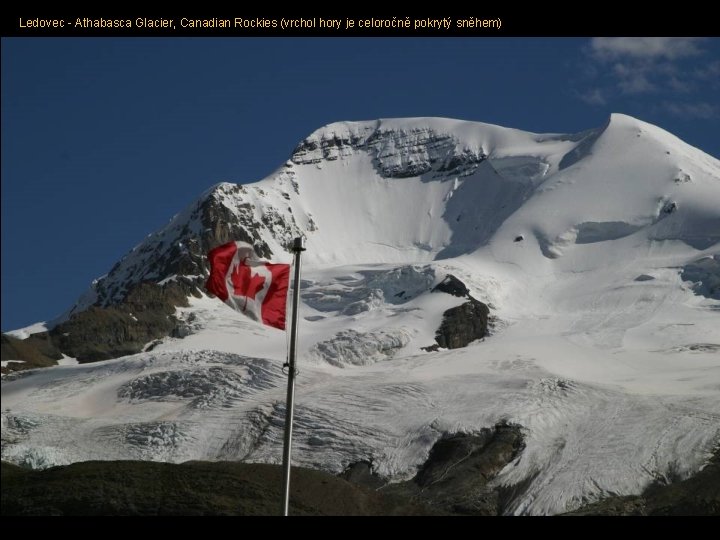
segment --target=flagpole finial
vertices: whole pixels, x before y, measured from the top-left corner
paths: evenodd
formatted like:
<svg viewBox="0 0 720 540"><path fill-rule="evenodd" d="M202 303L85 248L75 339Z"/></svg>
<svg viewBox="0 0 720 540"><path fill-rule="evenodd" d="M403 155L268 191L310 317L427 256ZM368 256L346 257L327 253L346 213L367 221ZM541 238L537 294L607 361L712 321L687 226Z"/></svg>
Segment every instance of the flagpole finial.
<svg viewBox="0 0 720 540"><path fill-rule="evenodd" d="M297 237L293 239L292 251L297 252L305 251L306 250L305 243L305 237Z"/></svg>

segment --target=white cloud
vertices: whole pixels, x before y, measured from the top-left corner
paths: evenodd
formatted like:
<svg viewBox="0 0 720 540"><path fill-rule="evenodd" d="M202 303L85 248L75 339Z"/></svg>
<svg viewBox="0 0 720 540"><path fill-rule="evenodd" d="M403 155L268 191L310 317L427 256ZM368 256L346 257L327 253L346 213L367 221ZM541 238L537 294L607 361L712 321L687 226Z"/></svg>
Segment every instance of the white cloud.
<svg viewBox="0 0 720 540"><path fill-rule="evenodd" d="M720 118L720 108L707 102L685 103L666 102L663 104L668 113L681 118L706 119Z"/></svg>
<svg viewBox="0 0 720 540"><path fill-rule="evenodd" d="M720 88L720 61L707 55L708 38L682 37L597 37L591 39L589 45L583 49L585 61L579 70L585 80L585 88L579 88L575 95L589 105L610 104L617 99L637 99L651 94L667 113L682 117L713 118L719 113L714 99L699 99L694 102L690 99L710 89Z"/></svg>
<svg viewBox="0 0 720 540"><path fill-rule="evenodd" d="M720 82L720 61L715 61L706 64L701 68L697 69L695 74L698 79L702 81L706 81L713 82L716 84Z"/></svg>
<svg viewBox="0 0 720 540"><path fill-rule="evenodd" d="M605 60L611 60L619 58L648 59L660 59L675 60L689 56L699 55L701 51L697 44L704 38L686 37L596 37L591 40L591 50L596 57Z"/></svg>
<svg viewBox="0 0 720 540"><path fill-rule="evenodd" d="M623 94L640 94L654 92L664 88L674 91L687 91L690 85L682 80L682 69L680 59L701 54L700 44L703 38L627 37L600 37L591 39L590 54L599 67L610 65L618 88Z"/></svg>
<svg viewBox="0 0 720 540"><path fill-rule="evenodd" d="M595 105L600 106L605 105L607 101L602 90L598 88L594 88L578 95L581 100L591 105Z"/></svg>
<svg viewBox="0 0 720 540"><path fill-rule="evenodd" d="M622 92L626 94L635 94L651 92L657 89L655 85L649 81L647 70L637 66L630 66L620 63L613 65L613 71L618 79L618 85Z"/></svg>
<svg viewBox="0 0 720 540"><path fill-rule="evenodd" d="M670 88L675 91L679 93L689 93L695 89L695 84L688 80L681 79L672 75L667 81Z"/></svg>

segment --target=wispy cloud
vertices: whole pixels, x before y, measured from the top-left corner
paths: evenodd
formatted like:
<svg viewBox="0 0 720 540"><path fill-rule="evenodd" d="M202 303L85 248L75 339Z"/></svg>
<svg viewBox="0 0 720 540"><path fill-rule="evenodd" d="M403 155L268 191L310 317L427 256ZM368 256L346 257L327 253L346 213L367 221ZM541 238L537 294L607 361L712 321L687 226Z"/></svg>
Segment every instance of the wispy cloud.
<svg viewBox="0 0 720 540"><path fill-rule="evenodd" d="M603 93L601 89L595 88L582 93L578 94L578 97L583 101L591 105L605 105L607 102Z"/></svg>
<svg viewBox="0 0 720 540"><path fill-rule="evenodd" d="M617 89L624 94L640 94L656 92L665 89L680 91L681 86L686 89L689 84L684 80L681 60L702 54L701 44L704 38L661 37L599 37L591 39L588 53L591 59L599 68L610 72L614 77Z"/></svg>
<svg viewBox="0 0 720 540"><path fill-rule="evenodd" d="M620 101L626 102L651 99L655 100L655 107L677 117L698 119L717 118L720 113L720 104L709 98L708 89L720 88L720 61L707 54L714 44L706 38L686 37L595 37L583 50L585 61L578 71L584 81L575 93L576 97L589 105L604 106Z"/></svg>
<svg viewBox="0 0 720 540"><path fill-rule="evenodd" d="M688 37L598 37L591 40L590 47L594 55L603 60L611 60L619 58L650 59L663 59L672 60L700 54L699 44L704 38Z"/></svg>
<svg viewBox="0 0 720 540"><path fill-rule="evenodd" d="M613 67L613 72L617 78L618 82L618 86L623 93L630 94L637 94L655 91L657 87L649 81L647 70L638 68L637 66L629 65L622 63L616 63Z"/></svg>
<svg viewBox="0 0 720 540"><path fill-rule="evenodd" d="M696 85L694 81L689 80L685 80L675 76L671 76L668 80L667 83L671 89L679 93L690 93L695 89Z"/></svg>
<svg viewBox="0 0 720 540"><path fill-rule="evenodd" d="M715 86L720 86L720 61L715 61L708 63L701 67L697 68L694 72L696 78L701 81L705 81L714 82Z"/></svg>
<svg viewBox="0 0 720 540"><path fill-rule="evenodd" d="M667 112L674 116L683 118L704 119L709 119L720 118L720 107L706 102L683 103L669 102L664 102L664 107Z"/></svg>

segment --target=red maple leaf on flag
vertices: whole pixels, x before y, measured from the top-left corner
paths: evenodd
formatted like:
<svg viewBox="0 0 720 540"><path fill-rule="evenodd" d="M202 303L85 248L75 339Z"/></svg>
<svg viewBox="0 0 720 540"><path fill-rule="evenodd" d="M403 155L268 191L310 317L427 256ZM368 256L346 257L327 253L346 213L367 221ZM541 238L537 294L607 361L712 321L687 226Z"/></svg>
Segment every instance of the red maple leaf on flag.
<svg viewBox="0 0 720 540"><path fill-rule="evenodd" d="M212 249L208 254L208 260L210 264L210 274L206 283L207 292L215 295L232 308L245 314L252 319L281 330L285 329L287 294L289 285L290 265L257 260L252 246L244 242L232 241ZM263 295L262 303L258 297L259 293ZM251 310L247 310L249 301Z"/></svg>
<svg viewBox="0 0 720 540"><path fill-rule="evenodd" d="M249 266L241 262L232 273L231 278L234 288L235 295L239 296L243 296L254 300L257 293L262 290L265 283L265 277L257 274L252 275Z"/></svg>

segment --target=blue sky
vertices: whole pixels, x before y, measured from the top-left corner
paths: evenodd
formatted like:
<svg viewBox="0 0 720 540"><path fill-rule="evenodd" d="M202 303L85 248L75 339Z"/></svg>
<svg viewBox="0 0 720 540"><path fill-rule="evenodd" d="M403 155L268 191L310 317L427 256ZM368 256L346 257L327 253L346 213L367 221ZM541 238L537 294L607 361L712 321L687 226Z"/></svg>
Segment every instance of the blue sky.
<svg viewBox="0 0 720 540"><path fill-rule="evenodd" d="M442 116L481 121L541 132L574 132L600 126L611 112L622 112L659 125L716 157L720 156L720 39L716 38L503 38L102 38L3 38L2 44L2 331L49 319L63 312L92 282L149 233L162 226L210 185L222 181L245 183L262 179L285 161L297 143L315 129L332 121L411 116Z"/></svg>

